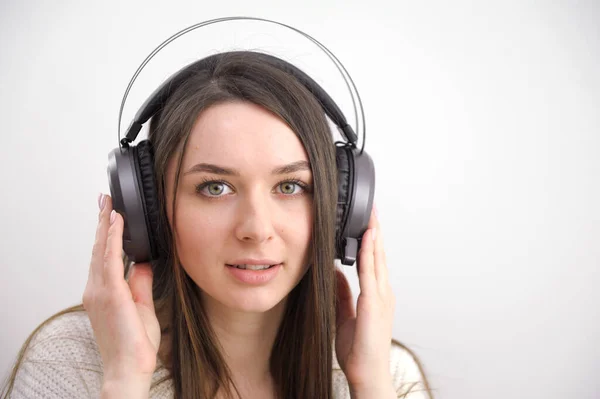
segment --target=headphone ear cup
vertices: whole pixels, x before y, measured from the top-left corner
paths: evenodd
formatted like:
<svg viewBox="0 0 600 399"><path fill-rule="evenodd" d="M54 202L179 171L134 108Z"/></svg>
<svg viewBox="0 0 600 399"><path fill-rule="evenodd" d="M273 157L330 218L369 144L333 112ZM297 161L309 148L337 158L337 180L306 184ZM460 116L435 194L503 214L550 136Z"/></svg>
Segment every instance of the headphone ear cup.
<svg viewBox="0 0 600 399"><path fill-rule="evenodd" d="M109 152L107 169L109 188L112 201L112 206L115 211L122 215L124 221L122 246L125 253L129 259L135 262L145 262L149 260L151 251L145 214L145 208L139 174L139 168L136 147L119 147Z"/></svg>
<svg viewBox="0 0 600 399"><path fill-rule="evenodd" d="M356 261L362 237L368 226L372 209L375 189L375 173L373 161L366 152L358 153L356 149L346 146L336 146L336 161L338 169L338 200L336 214L336 257L345 265L353 265Z"/></svg>
<svg viewBox="0 0 600 399"><path fill-rule="evenodd" d="M154 168L154 152L151 142L147 140L142 140L135 148L135 159L137 167L139 185L141 189L141 196L150 247L150 260L156 259L159 254L158 248L159 218L159 204L155 177Z"/></svg>

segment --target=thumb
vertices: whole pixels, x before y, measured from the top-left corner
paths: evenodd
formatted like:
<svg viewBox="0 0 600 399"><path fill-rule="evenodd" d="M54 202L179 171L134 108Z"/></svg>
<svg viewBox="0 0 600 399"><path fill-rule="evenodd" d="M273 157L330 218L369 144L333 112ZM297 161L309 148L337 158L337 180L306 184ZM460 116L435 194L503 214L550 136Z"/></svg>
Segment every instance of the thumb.
<svg viewBox="0 0 600 399"><path fill-rule="evenodd" d="M134 302L140 304L153 308L153 295L152 290L153 272L149 263L134 264L128 281Z"/></svg>
<svg viewBox="0 0 600 399"><path fill-rule="evenodd" d="M348 282L342 271L336 268L337 291L336 304L336 326L338 327L347 320L355 317L355 312L352 293Z"/></svg>

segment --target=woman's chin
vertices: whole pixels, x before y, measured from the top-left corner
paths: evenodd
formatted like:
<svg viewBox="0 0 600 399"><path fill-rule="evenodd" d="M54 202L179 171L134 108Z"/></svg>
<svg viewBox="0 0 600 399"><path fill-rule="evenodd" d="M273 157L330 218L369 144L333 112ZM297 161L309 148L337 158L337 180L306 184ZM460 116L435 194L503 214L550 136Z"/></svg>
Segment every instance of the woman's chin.
<svg viewBox="0 0 600 399"><path fill-rule="evenodd" d="M261 295L257 293L245 295L239 295L235 298L229 297L227 299L223 304L227 307L236 312L253 313L265 313L270 311L282 304L282 298L279 298L272 295Z"/></svg>

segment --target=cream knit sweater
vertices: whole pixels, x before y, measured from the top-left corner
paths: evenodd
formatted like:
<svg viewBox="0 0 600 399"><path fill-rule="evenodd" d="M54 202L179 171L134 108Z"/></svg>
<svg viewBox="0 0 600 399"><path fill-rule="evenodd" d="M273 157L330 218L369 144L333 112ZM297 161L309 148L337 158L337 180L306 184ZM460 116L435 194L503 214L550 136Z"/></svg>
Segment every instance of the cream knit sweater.
<svg viewBox="0 0 600 399"><path fill-rule="evenodd" d="M17 372L15 383L10 399L31 399L42 398L46 399L99 398L103 377L102 362L88 316L84 311L63 315L44 326L34 337L27 350L22 364ZM407 351L396 345L392 345L390 369L399 393L403 394L410 390L407 399L425 399L420 371L413 358ZM334 356L333 389L335 399L350 399L346 379ZM171 379L151 388L149 398L154 399L173 398L173 389ZM153 382L157 381L168 374L167 370L159 363L153 377Z"/></svg>

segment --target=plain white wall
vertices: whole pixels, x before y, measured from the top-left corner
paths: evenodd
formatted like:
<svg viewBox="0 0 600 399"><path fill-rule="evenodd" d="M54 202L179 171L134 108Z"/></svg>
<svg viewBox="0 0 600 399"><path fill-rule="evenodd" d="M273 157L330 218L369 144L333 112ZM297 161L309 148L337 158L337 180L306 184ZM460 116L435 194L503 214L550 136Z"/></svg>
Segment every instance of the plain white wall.
<svg viewBox="0 0 600 399"><path fill-rule="evenodd" d="M43 320L59 310L79 302L85 286L97 215L96 194L108 191L106 175L107 153L116 146L117 114L124 89L137 66L156 45L178 30L202 20L229 15L248 15L275 19L302 29L328 46L344 63L355 80L365 105L368 131L367 149L377 166L377 199L397 304L394 334L420 355L439 398L600 398L600 315L597 307L600 301L600 188L600 6L592 1L560 5L523 2L399 2L390 0L277 2L267 0L215 2L185 1L5 1L0 2L0 163L0 223L2 279L0 283L0 377L4 377L24 339ZM234 22L219 30L201 30L175 46L142 74L127 106L123 125L127 124L142 100L166 77L188 62L226 46L251 45L289 55L319 81L353 118L348 95L334 68L315 47L281 28L261 26ZM353 268L347 270L356 293L357 286Z"/></svg>

